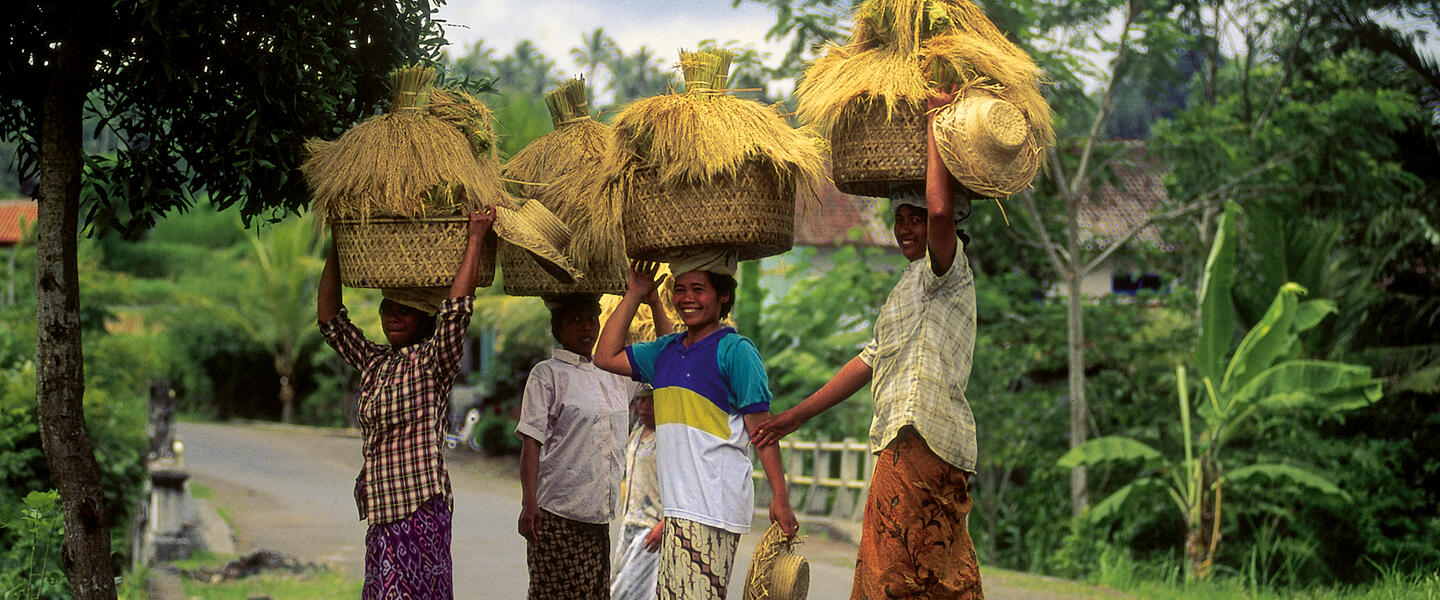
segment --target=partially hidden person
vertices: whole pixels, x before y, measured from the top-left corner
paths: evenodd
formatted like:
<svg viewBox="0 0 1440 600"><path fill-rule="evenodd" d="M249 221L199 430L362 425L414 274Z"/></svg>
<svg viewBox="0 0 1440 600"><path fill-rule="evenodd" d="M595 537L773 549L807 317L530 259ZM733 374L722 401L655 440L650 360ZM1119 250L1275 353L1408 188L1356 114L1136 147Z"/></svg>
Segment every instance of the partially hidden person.
<svg viewBox="0 0 1440 600"><path fill-rule="evenodd" d="M343 304L337 256L333 245L322 272L317 297L317 315L322 336L345 362L362 373L356 411L363 440L363 465L353 488L360 519L367 521L365 571L362 598L453 598L453 570L450 544L453 501L451 483L441 454L453 381L460 371L464 336L470 322L482 248L495 218L494 208L488 206L468 214L466 249L450 289L412 288L385 290L379 311L387 346L370 342L350 320Z"/></svg>
<svg viewBox="0 0 1440 600"><path fill-rule="evenodd" d="M609 597L610 563L609 523L617 516L624 473L630 401L643 387L630 379L598 369L590 358L599 330L599 295L571 294L545 297L551 316L551 332L557 344L551 358L534 365L527 379L516 434L521 440L522 505L517 530L527 540L528 598L532 600L596 599ZM657 294L646 299L662 320L657 325L669 327Z"/></svg>
<svg viewBox="0 0 1440 600"><path fill-rule="evenodd" d="M972 504L967 483L976 470L977 449L975 424L966 394L974 348L976 313L973 274L961 245L964 234L956 231L956 191L967 212L971 193L955 181L938 154L933 128L927 125L927 172L924 197L894 197L894 236L909 264L880 310L871 341L821 388L796 406L758 424L753 434L757 447L768 447L818 414L844 400L869 383L875 410L869 434L870 450L877 455L865 507L851 599L897 598L983 599L978 566L966 519ZM929 98L930 118L954 96L941 92Z"/></svg>
<svg viewBox="0 0 1440 600"><path fill-rule="evenodd" d="M619 541L613 558L610 600L652 600L656 593L660 547L663 530L663 507L660 497L657 469L653 391L647 386L634 401L634 419L625 455L626 474L622 487L623 511Z"/></svg>
<svg viewBox="0 0 1440 600"><path fill-rule="evenodd" d="M671 262L675 305L687 330L646 343L623 346L625 333L642 299L654 293L657 263L632 263L626 292L603 330L595 353L597 366L653 386L659 482L664 518L657 589L659 599L725 599L739 537L750 530L754 498L748 429L768 417L771 394L764 365L754 343L720 323L734 305L736 257L733 252L703 250ZM768 516L780 525L787 536L794 536L799 525L789 501L779 450L773 446L757 451L772 493Z"/></svg>

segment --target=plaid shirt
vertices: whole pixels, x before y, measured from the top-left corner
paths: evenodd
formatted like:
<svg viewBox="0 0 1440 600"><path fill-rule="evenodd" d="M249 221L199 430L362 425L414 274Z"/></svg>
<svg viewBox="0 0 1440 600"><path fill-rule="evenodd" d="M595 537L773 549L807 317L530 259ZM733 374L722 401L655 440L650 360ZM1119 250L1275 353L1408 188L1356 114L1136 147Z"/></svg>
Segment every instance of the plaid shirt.
<svg viewBox="0 0 1440 600"><path fill-rule="evenodd" d="M473 310L473 297L447 299L437 314L434 335L421 343L398 349L370 342L350 320L343 306L335 319L319 325L326 342L349 364L362 373L357 410L363 438L364 463L354 490L360 517L373 525L394 522L409 516L427 499L441 494L449 505L453 502L451 484L441 454L451 386L460 369L462 344Z"/></svg>
<svg viewBox="0 0 1440 600"><path fill-rule="evenodd" d="M975 422L965 395L972 364L976 326L976 310L973 274L962 248L958 248L952 266L944 276L937 277L931 268L929 256L910 263L880 311L872 339L862 351L859 358L873 369L872 390L875 414L869 436L871 451L879 454L905 426L913 426L934 453L953 466L972 473L976 471L977 451Z"/></svg>

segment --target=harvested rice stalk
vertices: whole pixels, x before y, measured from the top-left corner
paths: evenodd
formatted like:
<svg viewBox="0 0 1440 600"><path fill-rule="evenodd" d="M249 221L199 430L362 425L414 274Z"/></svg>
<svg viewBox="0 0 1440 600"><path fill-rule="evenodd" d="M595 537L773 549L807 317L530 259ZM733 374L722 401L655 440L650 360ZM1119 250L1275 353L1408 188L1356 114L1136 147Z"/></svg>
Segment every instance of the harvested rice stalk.
<svg viewBox="0 0 1440 600"><path fill-rule="evenodd" d="M512 189L517 195L528 198L537 197L544 186L557 176L579 170L593 170L599 167L611 135L609 127L591 118L587 112L586 91L583 77L569 80L545 95L555 130L534 140L504 164L503 176L516 185ZM547 207L556 210L547 203Z"/></svg>
<svg viewBox="0 0 1440 600"><path fill-rule="evenodd" d="M493 133L487 109L465 93L433 88L435 72L427 67L402 67L392 74L393 102L391 112L366 118L332 142L315 139L306 142L309 157L301 167L314 192L313 211L321 224L343 219L367 220L373 217L413 218L462 214L486 204L514 207L515 203L503 190L498 166L491 151L477 152L477 148L493 147Z"/></svg>
<svg viewBox="0 0 1440 600"><path fill-rule="evenodd" d="M504 177L517 186L521 195L538 200L572 228L572 237L566 252L588 277L624 281L627 275L621 219L621 205L619 197L606 187L601 168L612 133L611 128L589 117L585 84L582 77L566 81L545 97L556 130L532 141L504 165Z"/></svg>
<svg viewBox="0 0 1440 600"><path fill-rule="evenodd" d="M724 86L728 76L729 56L724 52L682 52L682 64L688 89L683 93L670 93L633 102L616 117L614 143L608 148L604 171L613 175L611 183L625 187L638 168L655 168L662 185L685 183L702 184L737 173L746 162L754 160L775 168L781 182L793 176L798 188L810 191L820 175L822 142L807 129L793 129L773 107L728 95Z"/></svg>
<svg viewBox="0 0 1440 600"><path fill-rule="evenodd" d="M928 95L956 83L961 86L983 85L1022 110L1036 136L1045 146L1054 142L1050 109L1038 90L1044 75L1027 54L1007 39L971 0L867 0L856 9L851 41L843 46L831 46L825 56L815 61L797 85L798 111L801 120L828 136L853 101L885 103L888 119L900 103L922 108Z"/></svg>

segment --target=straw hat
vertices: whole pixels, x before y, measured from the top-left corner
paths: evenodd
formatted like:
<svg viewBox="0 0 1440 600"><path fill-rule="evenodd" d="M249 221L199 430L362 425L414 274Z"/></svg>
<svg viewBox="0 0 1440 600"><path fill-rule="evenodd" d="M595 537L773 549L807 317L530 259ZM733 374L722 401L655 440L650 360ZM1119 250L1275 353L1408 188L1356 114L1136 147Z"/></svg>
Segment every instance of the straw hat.
<svg viewBox="0 0 1440 600"><path fill-rule="evenodd" d="M561 250L570 242L571 230L563 222L538 201L530 200L523 203L517 211L501 206L495 206L497 213L493 228L500 239L528 251L544 270L561 282L568 284L574 283L581 275Z"/></svg>
<svg viewBox="0 0 1440 600"><path fill-rule="evenodd" d="M798 538L787 540L778 524L772 523L757 545L743 591L743 600L804 600L808 595L810 575L808 564L804 558L794 552L794 546L799 543Z"/></svg>
<svg viewBox="0 0 1440 600"><path fill-rule="evenodd" d="M940 109L934 120L934 126L937 149L948 170L965 187L986 197L1009 196L1031 185L1039 165L1042 148L1023 113L1016 105L976 88L970 88L950 104Z"/></svg>

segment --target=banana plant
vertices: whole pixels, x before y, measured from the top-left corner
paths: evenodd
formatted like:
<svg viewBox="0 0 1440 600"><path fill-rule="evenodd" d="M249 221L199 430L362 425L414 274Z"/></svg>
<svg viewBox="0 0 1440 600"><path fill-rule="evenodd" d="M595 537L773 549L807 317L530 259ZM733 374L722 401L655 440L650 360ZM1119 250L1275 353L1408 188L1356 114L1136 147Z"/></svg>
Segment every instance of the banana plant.
<svg viewBox="0 0 1440 600"><path fill-rule="evenodd" d="M1278 481L1349 501L1349 496L1328 478L1303 466L1287 462L1229 464L1224 461L1226 445L1260 417L1302 409L1336 413L1368 405L1381 397L1381 380L1373 377L1368 366L1303 358L1299 335L1336 311L1335 302L1322 299L1301 301L1306 288L1294 283L1283 283L1265 314L1231 350L1236 318L1230 294L1234 279L1234 231L1238 208L1232 202L1225 207L1206 265L1200 296L1200 333L1194 364L1199 377L1197 402L1192 406L1186 367L1177 365L1177 396L1183 447L1179 456L1169 456L1143 442L1123 436L1097 437L1060 456L1056 464L1065 469L1116 462L1138 462L1144 467L1136 478L1087 510L1083 518L1102 523L1118 515L1130 499L1152 493L1167 494L1185 523L1185 548L1189 578L1209 577L1222 536L1222 500L1228 483Z"/></svg>

